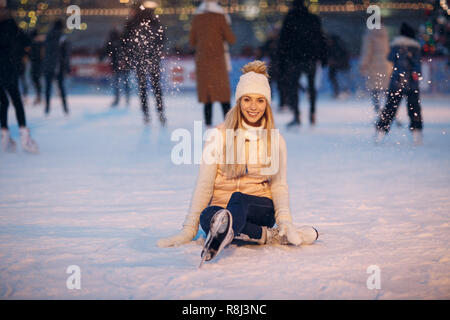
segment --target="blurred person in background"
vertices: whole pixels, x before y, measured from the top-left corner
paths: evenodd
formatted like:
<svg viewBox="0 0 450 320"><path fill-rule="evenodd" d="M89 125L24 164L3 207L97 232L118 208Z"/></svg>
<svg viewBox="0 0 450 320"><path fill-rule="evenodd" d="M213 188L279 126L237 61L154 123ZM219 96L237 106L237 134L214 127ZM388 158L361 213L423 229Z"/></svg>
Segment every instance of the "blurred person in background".
<svg viewBox="0 0 450 320"><path fill-rule="evenodd" d="M346 94L342 95L341 90L341 84L339 83L338 74L342 72L346 71L350 69L349 57L349 53L344 42L341 37L335 34L331 34L327 39L328 53L328 64L329 78L332 85L333 93L333 98L343 98Z"/></svg>
<svg viewBox="0 0 450 320"><path fill-rule="evenodd" d="M300 125L299 95L298 93L300 88L299 79L302 74L306 74L308 81L308 90L310 106L309 120L311 125L316 123L315 109L316 105L316 96L315 79L317 63L321 61L324 66L326 63L326 42L322 30L320 18L317 15L311 14L305 6L303 0L294 0L292 6L284 20L280 33L278 48L278 59L279 73L281 78L279 90L283 100L293 111L294 117L292 121L288 123L288 127Z"/></svg>
<svg viewBox="0 0 450 320"><path fill-rule="evenodd" d="M259 48L258 53L256 56L256 60L262 60L264 56L268 58L267 68L268 66L269 81L273 94L275 87L279 88L279 69L278 65L279 61L278 56L278 48L279 28L273 27L268 34L267 38L263 45ZM279 104L278 108L281 112L284 106L284 103L280 94L279 97Z"/></svg>
<svg viewBox="0 0 450 320"><path fill-rule="evenodd" d="M45 77L46 87L46 101L45 114L48 115L50 111L50 101L53 81L56 77L58 84L64 112L67 116L69 112L67 104L66 93L64 82L66 73L70 73L70 63L69 59L70 53L70 46L66 36L63 33L64 25L62 20L58 20L54 22L52 29L47 34L45 42L45 54L43 64L43 72Z"/></svg>
<svg viewBox="0 0 450 320"><path fill-rule="evenodd" d="M137 75L141 105L145 124L150 123L150 116L147 98L148 82L149 77L156 102L156 107L161 125L165 126L167 120L165 116L161 83L161 59L163 55L164 39L164 29L159 19L155 16L154 11L158 4L153 1L136 2L132 7L130 20L126 23L122 40L124 44L124 57L129 66L135 69Z"/></svg>
<svg viewBox="0 0 450 320"><path fill-rule="evenodd" d="M123 85L125 95L126 105L129 106L130 95L129 72L130 72L129 67L125 62L122 55L123 53L123 43L121 38L120 33L116 28L110 31L107 42L104 47L102 51L100 56L100 60L102 60L106 57L109 57L112 71L112 85L114 92L114 100L111 106L115 108L118 104L120 99L121 85Z"/></svg>
<svg viewBox="0 0 450 320"><path fill-rule="evenodd" d="M18 82L19 74L18 66L15 62L17 59L17 50L16 46L19 45L19 40L21 36L19 29L6 7L6 0L0 0L0 93L0 114L1 136L1 147L4 152L16 152L16 143L12 138L9 131L7 118L9 102L7 94L9 96L15 109L16 116L19 127L20 138L23 151L38 154L38 147L35 141L31 138L29 129L27 129L25 112L20 94Z"/></svg>
<svg viewBox="0 0 450 320"><path fill-rule="evenodd" d="M26 76L28 58L31 41L30 37L21 29L18 29L18 34L15 40L15 52L14 56L15 60L16 68L18 70L19 82L19 87L21 87L22 97L23 104L27 104L28 88L28 84Z"/></svg>
<svg viewBox="0 0 450 320"><path fill-rule="evenodd" d="M360 71L366 80L366 87L370 93L373 106L376 113L378 113L380 108L380 95L384 94L387 90L392 69L392 63L387 58L389 51L389 38L386 29L383 27L379 29L369 29L363 38L360 60Z"/></svg>
<svg viewBox="0 0 450 320"><path fill-rule="evenodd" d="M42 56L45 37L44 35L39 35L38 30L33 30L30 34L31 42L31 46L29 54L30 64L31 62L31 70L30 70L32 82L35 89L36 95L35 100L33 104L36 105L41 103L42 86L41 85L42 63Z"/></svg>
<svg viewBox="0 0 450 320"><path fill-rule="evenodd" d="M233 44L235 41L235 36L231 30L229 17L220 5L218 5L216 0L206 0L198 8L192 20L192 24L190 34L190 43L195 49L196 76L198 100L204 104L204 115L206 126L209 127L212 125L212 104L217 101L221 103L224 117L231 108L230 104L231 92L228 74L231 67L224 43Z"/></svg>
<svg viewBox="0 0 450 320"><path fill-rule="evenodd" d="M419 80L421 76L421 48L420 44L415 37L415 31L408 23L403 23L400 28L400 35L394 38L390 46L390 52L387 59L393 63L394 67L391 77L388 91L386 99L386 104L383 110L381 110L376 126L377 132L376 143L381 142L390 129L391 124L396 115L400 102L405 95L407 99L407 109L410 120L410 124L409 128L413 135L414 144L418 145L422 145L422 131L423 125L421 112L420 97Z"/></svg>

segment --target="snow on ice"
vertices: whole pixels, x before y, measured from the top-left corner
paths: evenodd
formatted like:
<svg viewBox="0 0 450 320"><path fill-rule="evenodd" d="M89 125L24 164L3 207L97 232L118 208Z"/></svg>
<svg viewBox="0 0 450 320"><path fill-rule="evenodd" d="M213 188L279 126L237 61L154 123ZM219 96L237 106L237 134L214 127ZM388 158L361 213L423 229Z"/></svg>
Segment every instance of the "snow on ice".
<svg viewBox="0 0 450 320"><path fill-rule="evenodd" d="M156 247L156 241L179 230L186 214L198 171L198 165L176 165L169 160L174 142L170 141L170 133L177 128L185 128L193 132L194 121L202 119L203 111L193 92L165 96L169 127L161 129L151 100L152 124L144 127L138 99L134 98L130 108L109 109L110 97L95 95L69 96L70 117L64 117L55 97L51 115L46 119L41 108L27 106L27 117L33 136L40 146L40 155L0 153L0 298L5 299L370 299L450 299L449 207L450 168L450 111L446 98L422 98L424 122L424 146L413 147L408 129L396 127L381 145L374 145L374 114L367 99L347 101L318 100L317 127L302 126L299 131L286 131L284 125L291 120L291 114L275 112L275 119L288 145L288 174L291 208L295 224L313 225L319 230L320 238L314 245L299 247L227 247L218 258L198 269L202 237L185 246L165 249ZM68 266L79 267L79 286L68 286ZM13 138L17 141L18 132L12 107L9 116ZM214 124L222 120L219 106L214 105ZM407 124L406 109L401 105L400 119ZM374 270L378 270L379 279L373 282Z"/></svg>

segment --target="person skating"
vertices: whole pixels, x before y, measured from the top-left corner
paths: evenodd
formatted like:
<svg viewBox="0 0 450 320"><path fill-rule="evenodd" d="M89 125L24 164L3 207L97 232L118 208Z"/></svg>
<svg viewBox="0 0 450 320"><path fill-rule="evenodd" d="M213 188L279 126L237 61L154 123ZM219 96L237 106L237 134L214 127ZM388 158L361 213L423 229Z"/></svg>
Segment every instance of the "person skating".
<svg viewBox="0 0 450 320"><path fill-rule="evenodd" d="M308 90L310 106L309 119L311 124L315 124L316 120L316 97L315 78L317 62L321 61L323 66L326 62L326 45L319 17L310 13L304 4L303 0L294 0L292 6L283 22L280 34L278 46L278 65L280 77L279 92L283 96L282 101L290 107L294 114L294 118L287 126L293 126L300 125L301 120L299 106L299 79L302 74L306 74L308 81Z"/></svg>
<svg viewBox="0 0 450 320"><path fill-rule="evenodd" d="M156 3L152 1L146 1L141 4L139 2L132 6L131 11L131 17L125 26L122 38L124 43L124 56L130 66L136 70L138 82L141 105L144 118L144 123L148 124L150 121L150 116L147 98L148 92L148 79L149 77L156 103L156 107L161 125L165 126L167 121L163 103L163 94L161 84L161 60L163 55L164 41L164 29L159 19L155 14Z"/></svg>
<svg viewBox="0 0 450 320"><path fill-rule="evenodd" d="M28 89L28 83L26 75L28 58L29 53L29 49L31 45L31 38L20 28L15 41L15 55L14 53L16 68L18 73L19 81L19 88L21 88L21 92L22 100L23 104L27 105Z"/></svg>
<svg viewBox="0 0 450 320"><path fill-rule="evenodd" d="M349 53L345 44L341 37L336 34L332 34L327 37L328 57L328 75L332 86L333 94L333 98L341 98L342 96L341 87L338 78L339 73L350 69L350 65L349 60L350 58Z"/></svg>
<svg viewBox="0 0 450 320"><path fill-rule="evenodd" d="M279 81L280 78L278 65L279 61L277 54L278 54L278 48L279 28L274 27L269 33L266 40L263 45L259 48L259 52L257 56L256 55L256 60L261 60L265 57L267 57L269 61L267 67L268 65L269 82L271 86L272 94L274 94L274 90L275 86L278 90L280 86ZM279 93L279 101L278 110L282 112L285 107L282 95Z"/></svg>
<svg viewBox="0 0 450 320"><path fill-rule="evenodd" d="M254 61L243 67L243 74L240 79L235 92L236 104L228 113L224 122L214 130L217 140L210 141L204 147L203 159L188 213L184 221L182 230L175 236L158 240L158 246L163 247L175 246L190 242L196 235L200 226L208 234L205 248L211 243L210 238L216 234L220 235L212 252L202 250L202 257L207 260L212 257L233 239L260 245L275 243L297 245L313 243L317 238L319 233L312 227L297 228L293 223L289 206L287 178L287 157L286 144L283 138L275 128L271 107L271 93L265 63L258 61ZM226 142L226 136L233 136L233 143ZM232 161L222 161L218 159L232 159ZM231 130L234 134L230 135L227 130ZM226 231L231 224L232 230ZM261 151L266 148L267 152Z"/></svg>
<svg viewBox="0 0 450 320"><path fill-rule="evenodd" d="M7 94L8 94L15 109L17 121L18 121L21 144L23 151L38 154L38 144L31 138L29 129L27 129L25 112L19 90L18 81L18 73L16 61L17 39L20 35L19 30L14 20L7 9L5 0L0 0L0 92L0 115L1 137L1 147L4 152L16 152L16 143L12 138L9 131L7 118L9 102Z"/></svg>
<svg viewBox="0 0 450 320"><path fill-rule="evenodd" d="M400 103L403 97L406 96L407 102L407 109L410 122L409 128L413 134L414 143L419 145L422 144L422 132L423 126L420 101L419 79L421 76L421 48L419 43L415 38L415 32L413 28L404 22L400 29L400 35L393 39L388 57L389 61L393 62L393 70L386 98L386 105L380 113L376 126L377 135L376 142L380 142L389 131L393 120L395 117Z"/></svg>
<svg viewBox="0 0 450 320"><path fill-rule="evenodd" d="M45 38L45 36L38 34L37 30L33 30L30 35L31 41L31 46L29 55L31 66L30 72L33 85L36 93L36 97L33 104L36 105L41 103L42 89L41 83L42 65L42 55Z"/></svg>
<svg viewBox="0 0 450 320"><path fill-rule="evenodd" d="M108 39L102 51L100 56L100 60L104 59L105 57L109 57L112 71L112 83L114 94L114 100L111 106L115 108L118 104L120 99L121 85L123 85L125 96L126 105L129 106L130 94L129 73L129 69L128 64L124 63L123 54L123 43L118 30L114 29L110 31Z"/></svg>
<svg viewBox="0 0 450 320"><path fill-rule="evenodd" d="M217 4L217 0L206 0L198 8L193 18L190 34L190 43L195 49L196 78L197 84L197 93L199 102L204 104L204 115L206 126L211 126L212 122L212 104L217 101L221 103L224 117L230 109L230 100L231 92L228 74L228 70L230 70L229 60L227 58L226 51L227 45L235 43L235 36L231 30L229 17L221 7Z"/></svg>
<svg viewBox="0 0 450 320"><path fill-rule="evenodd" d="M45 54L43 64L43 70L46 86L46 92L45 90L46 100L45 113L47 116L50 112L50 103L53 80L56 78L58 85L62 102L64 112L67 116L69 112L67 102L65 86L64 82L66 74L70 72L70 66L69 62L70 48L67 38L63 33L64 25L62 20L58 20L54 22L52 29L47 34L45 42Z"/></svg>

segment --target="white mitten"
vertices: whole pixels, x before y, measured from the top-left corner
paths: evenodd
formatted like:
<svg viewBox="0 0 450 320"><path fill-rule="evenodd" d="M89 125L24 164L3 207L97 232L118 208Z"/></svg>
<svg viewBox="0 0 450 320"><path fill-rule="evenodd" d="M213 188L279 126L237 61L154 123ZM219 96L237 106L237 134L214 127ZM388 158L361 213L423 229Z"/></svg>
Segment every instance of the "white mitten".
<svg viewBox="0 0 450 320"><path fill-rule="evenodd" d="M302 240L303 244L311 244L317 240L319 236L318 232L314 227L304 225L306 226L301 226L296 228L298 233L300 233Z"/></svg>
<svg viewBox="0 0 450 320"><path fill-rule="evenodd" d="M195 230L185 227L177 234L173 236L161 239L157 242L157 245L162 248L170 247L173 246L177 246L190 242L195 236Z"/></svg>
<svg viewBox="0 0 450 320"><path fill-rule="evenodd" d="M292 244L298 246L302 244L302 238L301 236L294 225L290 222L283 222L279 224L279 235L282 236L286 236L287 240Z"/></svg>

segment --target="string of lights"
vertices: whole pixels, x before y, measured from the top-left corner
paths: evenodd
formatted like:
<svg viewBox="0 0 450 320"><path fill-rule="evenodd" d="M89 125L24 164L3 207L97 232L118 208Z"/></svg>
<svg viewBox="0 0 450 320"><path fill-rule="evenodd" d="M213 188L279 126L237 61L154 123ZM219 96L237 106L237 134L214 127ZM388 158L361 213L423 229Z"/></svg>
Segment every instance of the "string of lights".
<svg viewBox="0 0 450 320"><path fill-rule="evenodd" d="M108 17L119 16L123 17L128 16L130 0L119 0L118 7L109 8L103 7L97 8L92 6L109 5L101 0L89 2L89 8L83 7L82 0L61 0L57 1L33 0L20 0L20 5L12 13L18 20L19 27L23 29L31 29L36 27L39 19L42 21L49 21L53 18L67 15L66 10L66 6L70 4L79 4L82 16L103 16ZM273 0L265 0L257 2L247 1L242 2L237 0L224 0L220 2L229 14L242 14L245 18L250 20L254 19L258 16L268 16L287 13L289 9L289 1ZM344 14L365 12L367 8L372 2L364 0L358 3L354 1L347 1L341 4L328 4L319 3L319 0L308 0L307 4L310 11L317 14L326 13ZM190 0L180 2L168 1L159 1L160 5L155 10L156 15L176 15L180 21L188 21L190 15L194 14L198 3L194 3ZM383 10L426 10L430 11L434 10L434 4L427 2L409 1L411 2L375 2ZM446 0L440 0L439 4L445 12L450 13ZM87 30L87 25L83 24L80 30Z"/></svg>
<svg viewBox="0 0 450 320"><path fill-rule="evenodd" d="M338 5L335 4L331 5L311 3L310 10L318 12L340 12L345 13L362 11L366 11L367 6L363 4L358 4L348 1L347 3ZM60 8L48 9L48 4L40 3L37 10L26 11L22 7L12 13L19 17L46 15L47 16L56 16L65 14L65 8ZM434 6L430 3L418 2L403 2L401 3L380 3L376 4L382 9L399 10L433 10ZM107 8L85 9L81 8L81 14L89 16L125 16L129 13L129 8ZM193 6L188 7L160 7L156 8L155 13L160 15L169 14L193 14L197 8ZM261 13L284 13L289 10L289 6L282 4L276 5L260 4L258 8ZM238 13L244 13L255 8L250 5L232 5L224 8L229 14ZM445 0L441 0L441 6L446 10L448 10Z"/></svg>

